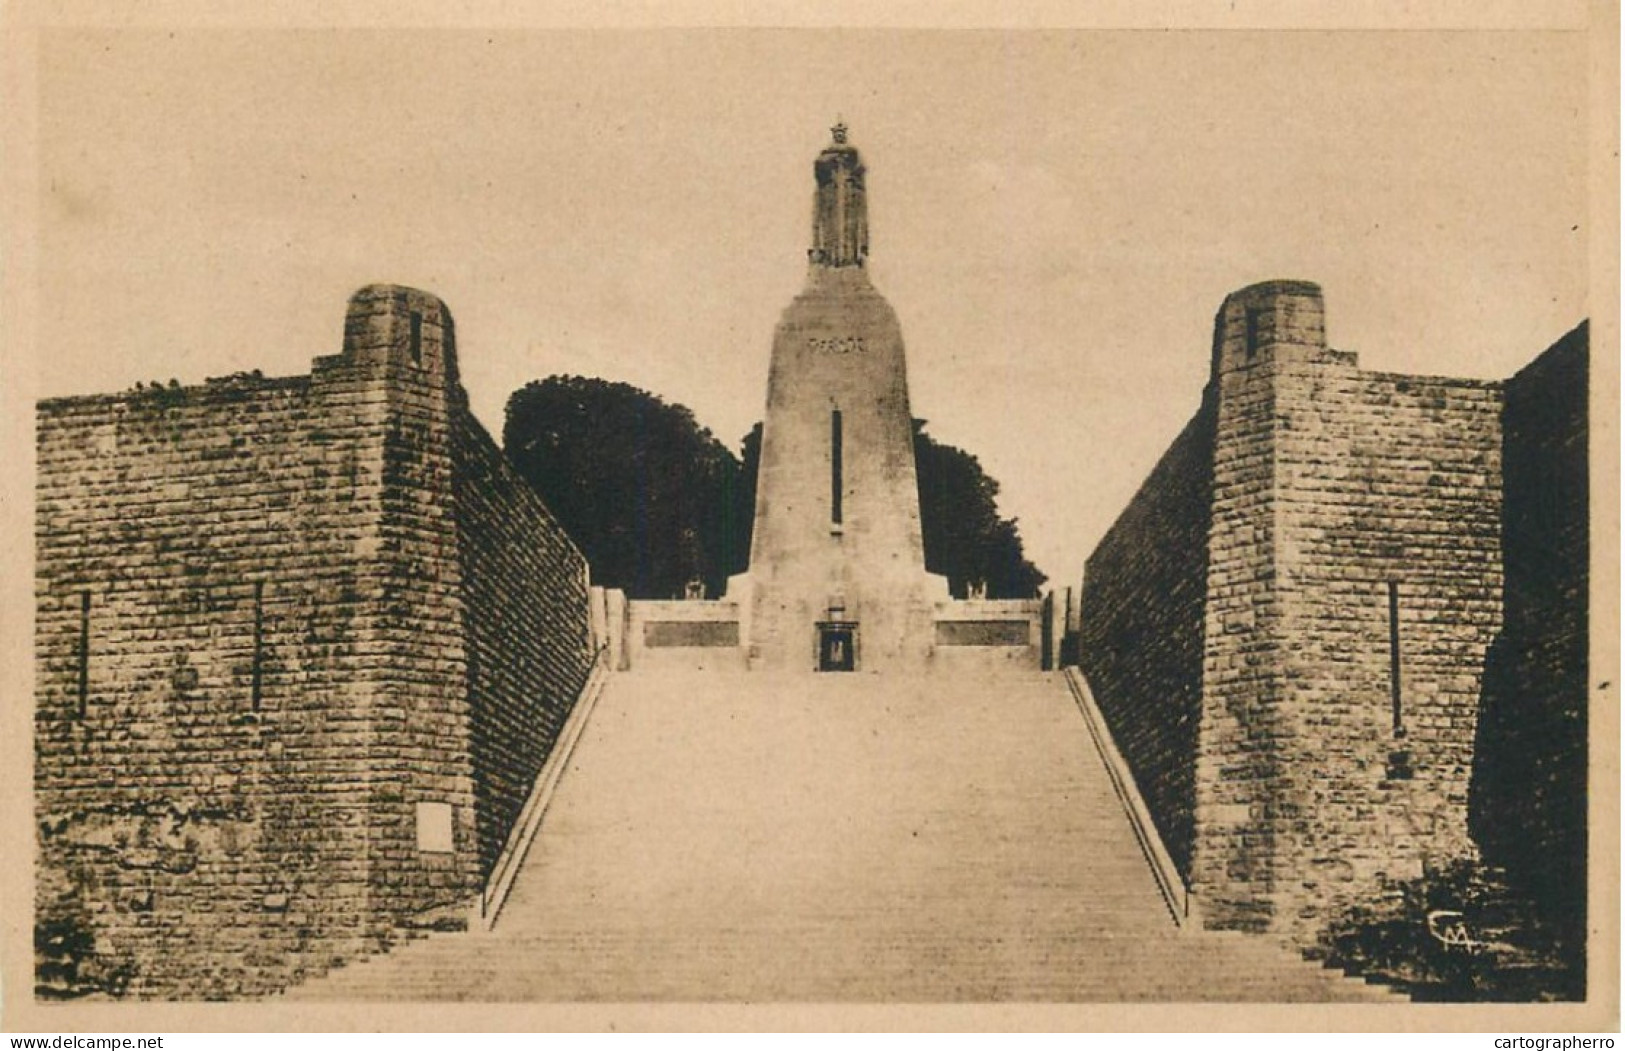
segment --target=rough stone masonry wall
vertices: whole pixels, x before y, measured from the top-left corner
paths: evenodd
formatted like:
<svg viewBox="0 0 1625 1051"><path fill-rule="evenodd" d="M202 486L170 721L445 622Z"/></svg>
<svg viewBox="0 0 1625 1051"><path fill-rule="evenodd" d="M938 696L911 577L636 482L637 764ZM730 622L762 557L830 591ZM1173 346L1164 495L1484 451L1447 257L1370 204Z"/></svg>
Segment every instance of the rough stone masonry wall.
<svg viewBox="0 0 1625 1051"><path fill-rule="evenodd" d="M1307 941L1328 917L1374 889L1380 876L1413 877L1427 864L1472 852L1466 826L1467 792L1484 655L1500 624L1500 393L1499 384L1362 372L1351 356L1326 349L1318 288L1284 281L1241 291L1221 310L1216 360L1221 379L1209 612L1198 875L1210 924L1280 930ZM1401 728L1394 732L1389 583L1397 588ZM1240 464L1254 474L1236 493L1227 484Z"/></svg>
<svg viewBox="0 0 1625 1051"><path fill-rule="evenodd" d="M137 995L229 996L264 992L385 941L403 916L468 899L484 871L480 835L492 841L518 769L540 765L538 753L504 759L489 738L512 722L521 695L545 679L553 690L529 694L543 727L554 723L579 656L538 669L532 641L520 638L513 686L500 668L497 602L512 602L514 638L538 625L549 640L586 637L585 583L556 531L526 539L522 527L541 520L462 406L450 316L432 295L377 285L351 299L342 354L318 359L309 379L238 378L197 387L42 402L38 411L36 784L40 985L48 996L100 989ZM420 842L420 805L450 808L451 843ZM475 765L499 787L475 795ZM521 599L503 591L538 585ZM557 600L557 617L536 613ZM507 522L489 535L479 523Z"/></svg>
<svg viewBox="0 0 1625 1051"><path fill-rule="evenodd" d="M261 989L271 974L321 966L320 954L349 952L366 938L372 909L368 859L376 689L355 667L382 659L373 576L356 549L379 543L382 389L358 375L332 373L322 380L256 381L41 403L38 428L36 800L39 825L39 922L64 942L58 971L41 973L47 986L127 988L133 995L188 990L204 997Z"/></svg>
<svg viewBox="0 0 1625 1051"><path fill-rule="evenodd" d="M1272 282L1230 295L1215 321L1211 390L1215 399L1215 430L1203 658L1201 715L1196 762L1196 818L1191 857L1191 886L1212 925L1262 930L1270 924L1276 868L1274 818L1279 781L1281 612L1275 574L1275 383L1277 350L1300 343L1319 348L1324 341L1317 286L1298 282Z"/></svg>
<svg viewBox="0 0 1625 1051"><path fill-rule="evenodd" d="M587 620L588 586L586 561L537 496L512 469L487 433L465 409L452 416L455 502L465 606L470 707L470 743L474 777L479 853L483 873L494 864L540 769L587 678L593 656Z"/></svg>
<svg viewBox="0 0 1625 1051"><path fill-rule="evenodd" d="M1280 516L1279 579L1286 602L1284 665L1289 712L1297 739L1287 774L1290 806L1281 831L1293 879L1279 890L1278 907L1295 909L1284 922L1312 925L1368 893L1379 877L1410 878L1443 861L1473 854L1465 817L1485 654L1500 627L1500 394L1498 384L1362 373L1348 362L1287 372L1278 386ZM1399 729L1394 720L1389 585L1397 601Z"/></svg>
<svg viewBox="0 0 1625 1051"><path fill-rule="evenodd" d="M1195 800L1196 751L1201 709L1204 617L1208 571L1208 537L1212 504L1214 401L1207 397L1086 562L1080 613L1078 662L1132 772L1168 851L1184 878L1189 879Z"/></svg>
<svg viewBox="0 0 1625 1051"><path fill-rule="evenodd" d="M479 881L475 805L469 742L470 721L462 566L454 509L452 415L463 396L457 377L454 328L449 312L433 295L395 286L368 286L350 298L341 365L369 372L386 393L377 547L361 549L383 646L378 658L351 671L377 682L368 759L371 787L368 854L372 922L383 932L406 915L466 901ZM443 850L420 841L423 804L450 808L452 849ZM316 362L319 376L330 358Z"/></svg>
<svg viewBox="0 0 1625 1051"><path fill-rule="evenodd" d="M1506 383L1502 449L1505 499L1503 522L1505 627L1491 652L1486 672L1472 790L1473 831L1487 861L1502 867L1574 945L1580 943L1586 927L1588 623L1589 576L1588 326L1581 324Z"/></svg>

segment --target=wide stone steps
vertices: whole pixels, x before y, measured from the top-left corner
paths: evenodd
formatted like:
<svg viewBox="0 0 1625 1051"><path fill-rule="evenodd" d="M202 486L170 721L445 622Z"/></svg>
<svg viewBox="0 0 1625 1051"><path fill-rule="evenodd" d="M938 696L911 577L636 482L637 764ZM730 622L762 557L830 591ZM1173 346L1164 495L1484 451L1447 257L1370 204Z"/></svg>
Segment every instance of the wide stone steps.
<svg viewBox="0 0 1625 1051"><path fill-rule="evenodd" d="M598 703L497 924L490 932L433 935L339 970L287 994L310 999L844 1001L1393 1000L1393 994L1312 965L1268 941L1214 932L1182 933L1171 920L1079 713L1060 679L1036 674L989 678L929 677L902 681L859 675L777 677L741 672L615 675Z"/></svg>
<svg viewBox="0 0 1625 1051"><path fill-rule="evenodd" d="M1295 960L1274 945L1250 947L1234 939L1211 936L1133 939L1101 935L998 939L874 933L833 937L819 930L757 931L697 929L689 931L641 932L560 931L546 938L512 939L497 933L465 936L435 935L390 954L354 965L293 994L298 999L349 1000L398 999L494 1001L959 1002L1015 1001L1032 1002L1395 1002L1392 994Z"/></svg>

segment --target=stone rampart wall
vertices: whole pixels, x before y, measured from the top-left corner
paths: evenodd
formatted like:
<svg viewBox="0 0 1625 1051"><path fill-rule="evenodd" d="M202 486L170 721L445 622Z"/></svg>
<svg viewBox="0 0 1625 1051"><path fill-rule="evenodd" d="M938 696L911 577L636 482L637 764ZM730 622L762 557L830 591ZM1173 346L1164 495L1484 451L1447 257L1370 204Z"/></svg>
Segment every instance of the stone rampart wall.
<svg viewBox="0 0 1625 1051"><path fill-rule="evenodd" d="M1188 880L1194 814L1197 732L1200 720L1209 527L1211 514L1214 405L1209 398L1190 420L1086 562L1079 616L1078 662L1175 864Z"/></svg>
<svg viewBox="0 0 1625 1051"><path fill-rule="evenodd" d="M205 997L262 993L389 941L398 925L470 899L582 681L588 659L585 565L533 495L524 492L464 406L449 313L432 295L375 285L351 299L342 354L318 359L310 377L270 380L244 375L206 384L41 402L37 422L36 806L39 838L37 917L41 995L92 992Z"/></svg>
<svg viewBox="0 0 1625 1051"><path fill-rule="evenodd" d="M1579 326L1506 383L1502 451L1505 497L1503 525L1505 623L1486 670L1472 793L1473 832L1488 862L1505 868L1514 883L1531 895L1543 914L1573 942L1582 938L1586 922L1589 536L1588 379L1588 325Z"/></svg>

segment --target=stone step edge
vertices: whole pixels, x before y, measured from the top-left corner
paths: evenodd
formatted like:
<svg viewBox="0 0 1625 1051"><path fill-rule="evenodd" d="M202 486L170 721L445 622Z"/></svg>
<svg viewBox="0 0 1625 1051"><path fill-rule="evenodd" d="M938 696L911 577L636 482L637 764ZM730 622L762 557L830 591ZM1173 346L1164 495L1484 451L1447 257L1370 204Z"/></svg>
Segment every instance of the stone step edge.
<svg viewBox="0 0 1625 1051"><path fill-rule="evenodd" d="M1068 665L1062 675L1081 713L1110 778L1115 793L1130 823L1145 859L1174 921L1183 930L1202 930L1202 919L1194 896L1190 894L1161 838L1127 763L1115 746L1101 712L1080 669Z"/></svg>
<svg viewBox="0 0 1625 1051"><path fill-rule="evenodd" d="M472 905L469 926L489 931L498 918L520 869L539 831L543 819L592 711L605 688L608 677L607 647L599 647L587 680L562 729L558 739L537 775L531 791L489 876L486 884Z"/></svg>

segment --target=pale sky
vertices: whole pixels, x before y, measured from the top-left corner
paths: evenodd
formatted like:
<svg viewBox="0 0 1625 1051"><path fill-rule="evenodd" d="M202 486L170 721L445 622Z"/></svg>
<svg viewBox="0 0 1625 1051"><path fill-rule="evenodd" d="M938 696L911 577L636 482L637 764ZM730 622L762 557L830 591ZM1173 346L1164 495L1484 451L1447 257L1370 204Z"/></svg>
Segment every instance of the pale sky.
<svg viewBox="0 0 1625 1051"><path fill-rule="evenodd" d="M339 348L346 297L366 282L413 284L442 296L457 318L462 375L477 416L498 436L506 396L526 381L562 371L629 382L687 406L730 447L761 417L773 324L804 278L814 159L838 113L869 166L871 275L902 318L914 408L937 438L978 454L1052 584L1076 584L1082 562L1197 405L1208 365L1212 317L1227 292L1263 278L1304 278L1325 287L1330 341L1372 369L1507 377L1586 316L1586 50L1579 32L507 31L55 32L40 53L39 395L94 393L175 376L185 384L241 369L295 375Z"/></svg>

